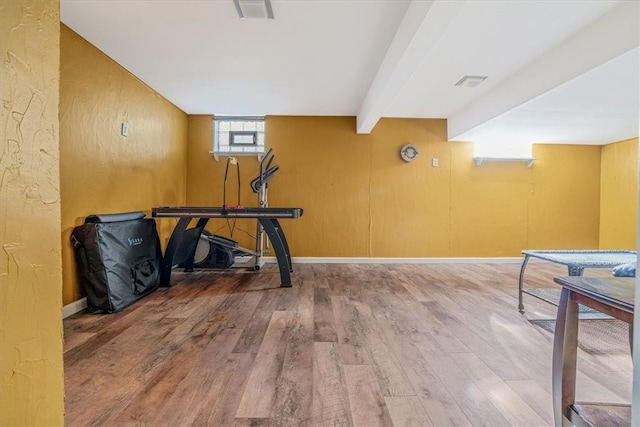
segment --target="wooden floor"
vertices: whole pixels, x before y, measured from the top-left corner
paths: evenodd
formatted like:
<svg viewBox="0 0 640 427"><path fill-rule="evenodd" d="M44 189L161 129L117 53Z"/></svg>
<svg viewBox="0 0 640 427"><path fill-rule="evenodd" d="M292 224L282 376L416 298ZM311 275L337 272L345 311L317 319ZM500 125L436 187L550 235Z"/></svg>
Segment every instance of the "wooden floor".
<svg viewBox="0 0 640 427"><path fill-rule="evenodd" d="M532 319L554 318L555 306L525 295L526 314L517 311L517 284L520 264L436 264L408 265L340 264L295 264L292 288L280 288L277 267L269 263L261 273L238 271L174 273L174 287L161 289L120 313L105 316L80 313L64 320L65 346L66 425L73 426L432 426L552 426L551 383L552 335L528 322ZM629 353L593 354L579 351L578 400L630 402L632 368ZM553 275L567 275L563 267L532 259L526 273L527 286L553 286ZM609 270L587 270L586 275L610 274Z"/></svg>

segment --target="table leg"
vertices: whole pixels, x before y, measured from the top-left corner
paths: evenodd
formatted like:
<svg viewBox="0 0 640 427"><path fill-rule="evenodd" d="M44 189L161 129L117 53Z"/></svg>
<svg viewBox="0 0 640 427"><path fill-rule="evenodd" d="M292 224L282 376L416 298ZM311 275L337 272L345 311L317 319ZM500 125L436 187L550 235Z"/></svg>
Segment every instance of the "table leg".
<svg viewBox="0 0 640 427"><path fill-rule="evenodd" d="M563 420L567 415L567 409L575 403L575 389L577 354L578 322L578 305L573 298L573 293L568 289L562 288L555 326L552 365L552 392L555 427L563 427Z"/></svg>
<svg viewBox="0 0 640 427"><path fill-rule="evenodd" d="M568 266L567 264L568 274L570 276L582 276L584 272L584 267L577 265L573 265L569 264Z"/></svg>
<svg viewBox="0 0 640 427"><path fill-rule="evenodd" d="M524 313L523 296L523 288L524 272L527 265L529 259L529 255L525 255L521 268L520 272L519 281L519 291L518 295L519 301L518 308L521 313Z"/></svg>
<svg viewBox="0 0 640 427"><path fill-rule="evenodd" d="M275 253L281 278L281 287L292 287L290 274L292 270L291 260L286 240L278 222L277 219L271 218L258 218L263 227L271 243Z"/></svg>

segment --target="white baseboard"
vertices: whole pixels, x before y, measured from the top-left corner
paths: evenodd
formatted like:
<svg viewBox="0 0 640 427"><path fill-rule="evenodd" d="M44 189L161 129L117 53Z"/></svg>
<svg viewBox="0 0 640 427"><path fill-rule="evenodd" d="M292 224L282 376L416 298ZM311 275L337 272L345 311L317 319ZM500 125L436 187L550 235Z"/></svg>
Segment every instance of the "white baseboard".
<svg viewBox="0 0 640 427"><path fill-rule="evenodd" d="M62 315L63 319L68 317L81 311L87 308L87 302L85 297L81 299L73 302L67 305L63 306Z"/></svg>
<svg viewBox="0 0 640 427"><path fill-rule="evenodd" d="M434 257L414 258L410 257L406 258L343 257L292 257L292 263L351 263L374 264L419 264L448 263L470 263L474 264L481 263L497 264L512 263L522 263L523 257ZM271 263L276 263L276 257L266 257L264 262Z"/></svg>

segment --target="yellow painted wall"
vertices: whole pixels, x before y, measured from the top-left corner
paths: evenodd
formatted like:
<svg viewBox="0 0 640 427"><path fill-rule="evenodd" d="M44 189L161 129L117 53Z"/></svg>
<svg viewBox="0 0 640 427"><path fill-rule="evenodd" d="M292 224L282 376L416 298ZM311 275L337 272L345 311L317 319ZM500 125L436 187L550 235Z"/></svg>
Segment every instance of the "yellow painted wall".
<svg viewBox="0 0 640 427"><path fill-rule="evenodd" d="M306 211L300 220L282 220L294 256L319 257L406 257L518 256L524 248L598 248L600 147L535 145L533 154L539 159L531 169L524 163L486 163L478 167L473 161L473 145L460 142L446 142L446 120L382 119L368 136L355 134L355 117L289 117L269 116L267 120L267 146L273 148L280 169L270 184L269 206L303 207ZM207 152L211 150L213 126L210 116L189 117L188 204L221 204L225 159L216 162ZM249 190L249 180L257 171L257 160L252 158L240 158L244 206L255 206L257 198ZM417 161L406 163L400 159L399 149L408 142L417 146L420 153ZM439 167L432 167L432 158L438 158ZM242 244L250 244L239 235Z"/></svg>
<svg viewBox="0 0 640 427"><path fill-rule="evenodd" d="M636 249L638 204L638 138L635 138L603 146L602 151L602 173L600 214L601 218L600 227L600 248L605 249Z"/></svg>
<svg viewBox="0 0 640 427"><path fill-rule="evenodd" d="M532 169L531 199L529 213L529 228L527 247L535 249L598 249L599 242L600 167L601 146L559 145L540 144L533 147L533 156L538 159Z"/></svg>
<svg viewBox="0 0 640 427"><path fill-rule="evenodd" d="M368 191L371 207L371 215L368 236L370 243L369 257L434 257L447 256L450 252L449 244L451 228L449 220L449 209L451 196L449 187L451 160L450 144L446 142L446 120L396 119L383 119L378 123L366 144L371 144L371 176ZM413 143L419 151L418 158L410 163L403 161L398 154L405 143ZM431 167L432 158L438 158L439 167Z"/></svg>
<svg viewBox="0 0 640 427"><path fill-rule="evenodd" d="M355 130L355 117L268 117L266 143L273 148L280 169L270 183L269 198L270 206L302 207L305 211L301 220L282 221L293 256L334 256L338 257L355 256L367 256L371 255L370 229L373 219L372 200L370 196L373 146L371 135L356 135Z"/></svg>
<svg viewBox="0 0 640 427"><path fill-rule="evenodd" d="M484 162L478 167L473 160L473 143L453 142L450 145L452 152L451 183L452 202L451 211L451 256L516 256L527 247L528 226L527 216L533 168L527 168L526 163L520 162Z"/></svg>
<svg viewBox="0 0 640 427"><path fill-rule="evenodd" d="M55 0L33 0L20 2L0 1L0 54L2 58L0 73L0 237L2 249L0 253L0 426L63 426L64 406L62 344L62 292L60 224L58 98L59 58L59 2Z"/></svg>
<svg viewBox="0 0 640 427"><path fill-rule="evenodd" d="M153 206L185 204L186 198L187 115L170 103L66 26L61 25L60 104L60 167L62 206L62 251L64 282L63 297L65 305L79 299L81 294L72 248L69 239L73 227L81 224L86 216L97 213L110 213L143 210L149 214ZM171 230L171 224L160 222L161 239L165 242ZM129 126L128 138L121 135L121 125L125 121Z"/></svg>
<svg viewBox="0 0 640 427"><path fill-rule="evenodd" d="M524 162L485 162L479 167L472 163L473 143L452 143L454 164L452 170L452 253L456 256L516 256L524 249L598 248L600 153L600 147L592 146L537 144L533 146L533 157L537 159L532 167L527 168Z"/></svg>

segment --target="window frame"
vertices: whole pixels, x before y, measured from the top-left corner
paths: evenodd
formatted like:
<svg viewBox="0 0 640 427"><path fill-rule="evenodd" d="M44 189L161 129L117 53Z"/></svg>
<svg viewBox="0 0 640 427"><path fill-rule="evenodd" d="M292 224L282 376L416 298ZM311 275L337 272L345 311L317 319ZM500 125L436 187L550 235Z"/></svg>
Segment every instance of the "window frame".
<svg viewBox="0 0 640 427"><path fill-rule="evenodd" d="M213 115L214 124L213 141L211 154L215 156L243 156L260 155L266 153L266 116L248 116ZM239 142L235 137L247 135L253 135L253 143L248 143ZM220 130L220 126L224 123L228 123L228 130ZM221 143L220 137L224 135L227 139L227 143ZM236 123L241 123L240 127ZM254 126L249 125L253 122ZM262 122L262 126L258 125Z"/></svg>

